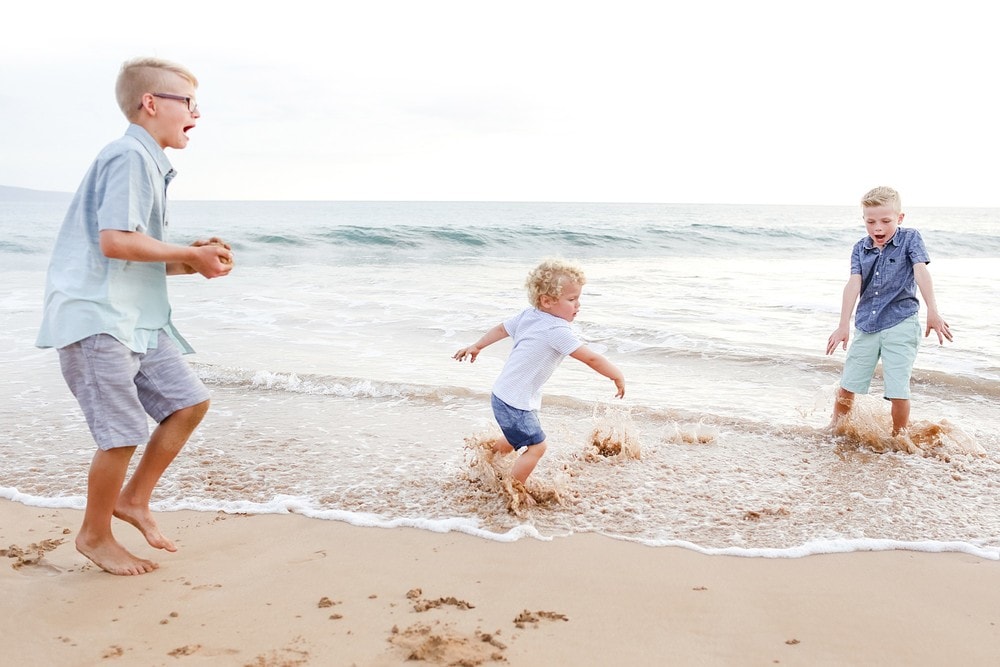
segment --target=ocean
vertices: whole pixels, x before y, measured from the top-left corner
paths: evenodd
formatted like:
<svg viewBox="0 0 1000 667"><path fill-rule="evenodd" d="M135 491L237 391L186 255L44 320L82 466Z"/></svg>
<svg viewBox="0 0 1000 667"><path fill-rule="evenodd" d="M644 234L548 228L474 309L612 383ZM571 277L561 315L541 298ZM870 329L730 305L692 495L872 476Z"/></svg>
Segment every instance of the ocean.
<svg viewBox="0 0 1000 667"><path fill-rule="evenodd" d="M218 234L233 245L237 266L227 278L174 277L170 287L176 325L198 352L188 359L213 393L211 411L154 493L154 510L244 513L292 513L364 526L459 531L491 540L544 539L589 531L654 547L680 546L708 553L777 557L877 549L952 550L1000 560L1000 307L1000 209L909 209L904 223L920 230L929 249L937 302L956 337L952 344L924 338L914 371L911 433L894 439L878 375L869 396L859 396L850 425L839 435L826 430L845 352L825 356L826 339L836 327L852 244L865 234L858 207L551 203L423 202L211 202L173 201L170 240L181 243ZM0 387L0 497L33 506L83 508L93 444L76 402L61 379L56 352L34 348L49 253L67 202L0 202L1 362L6 380ZM523 284L528 270L549 255L578 260L588 276L575 326L582 338L625 372L626 396L616 401L613 383L568 357L546 386L541 418L550 446L528 483L529 498L505 482L511 458L488 462L481 445L496 431L489 403L490 388L509 350L509 338L486 349L475 364L455 362L452 354L528 304Z"/></svg>

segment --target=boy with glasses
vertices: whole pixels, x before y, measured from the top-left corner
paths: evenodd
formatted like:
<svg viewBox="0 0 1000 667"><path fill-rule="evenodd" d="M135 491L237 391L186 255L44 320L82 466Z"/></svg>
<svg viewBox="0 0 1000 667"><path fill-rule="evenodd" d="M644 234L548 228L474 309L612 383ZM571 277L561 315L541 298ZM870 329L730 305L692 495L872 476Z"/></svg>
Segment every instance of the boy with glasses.
<svg viewBox="0 0 1000 667"><path fill-rule="evenodd" d="M151 546L173 552L177 547L161 533L148 507L154 487L208 411L209 392L180 355L194 351L172 325L166 286L167 275L197 273L207 278L226 276L233 268L231 248L217 237L185 246L167 243L166 188L175 174L163 149L184 149L200 115L194 98L198 80L187 69L164 60L143 57L123 63L115 88L118 103L130 124L124 136L105 147L96 158L73 199L56 240L47 276L43 319L36 345L57 348L63 376L81 407L98 448L91 464L83 523L76 539L77 550L105 571L122 576L154 571L158 564L130 553L112 534L113 516L138 528ZM136 447L144 442L147 446L129 481L125 484L129 463ZM158 424L150 437L147 415Z"/></svg>

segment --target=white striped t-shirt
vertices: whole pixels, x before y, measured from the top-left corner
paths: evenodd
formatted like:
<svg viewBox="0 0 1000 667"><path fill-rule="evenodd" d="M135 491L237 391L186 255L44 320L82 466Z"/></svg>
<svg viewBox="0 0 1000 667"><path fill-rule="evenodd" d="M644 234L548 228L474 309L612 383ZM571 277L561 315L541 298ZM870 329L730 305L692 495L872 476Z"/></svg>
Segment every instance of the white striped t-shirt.
<svg viewBox="0 0 1000 667"><path fill-rule="evenodd" d="M523 410L538 410L541 406L542 388L564 357L574 352L583 345L567 321L534 308L530 308L503 322L503 326L513 340L512 350L492 390L499 399L511 406Z"/></svg>

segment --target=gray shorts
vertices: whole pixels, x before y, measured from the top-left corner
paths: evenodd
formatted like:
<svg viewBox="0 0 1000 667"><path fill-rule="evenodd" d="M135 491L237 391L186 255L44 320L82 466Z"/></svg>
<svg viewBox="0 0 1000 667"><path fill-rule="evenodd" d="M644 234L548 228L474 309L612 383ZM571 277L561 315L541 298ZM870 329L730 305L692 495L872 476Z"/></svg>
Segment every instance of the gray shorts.
<svg viewBox="0 0 1000 667"><path fill-rule="evenodd" d="M142 445L150 438L147 414L158 424L178 410L196 405L209 399L209 392L185 360L174 341L162 329L158 336L157 347L142 353L135 353L109 334L100 334L89 337L58 350L63 377L80 405L96 443L101 450Z"/></svg>

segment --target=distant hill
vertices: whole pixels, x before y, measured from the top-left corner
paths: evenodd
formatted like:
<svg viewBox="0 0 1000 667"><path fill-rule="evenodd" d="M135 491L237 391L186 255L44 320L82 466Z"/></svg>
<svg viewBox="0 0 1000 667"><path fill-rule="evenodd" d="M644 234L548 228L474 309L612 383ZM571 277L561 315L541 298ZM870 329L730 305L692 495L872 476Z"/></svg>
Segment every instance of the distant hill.
<svg viewBox="0 0 1000 667"><path fill-rule="evenodd" d="M44 191L25 188L6 186L0 185L0 202L8 201L27 202L58 202L69 201L72 197L71 193L51 191Z"/></svg>

